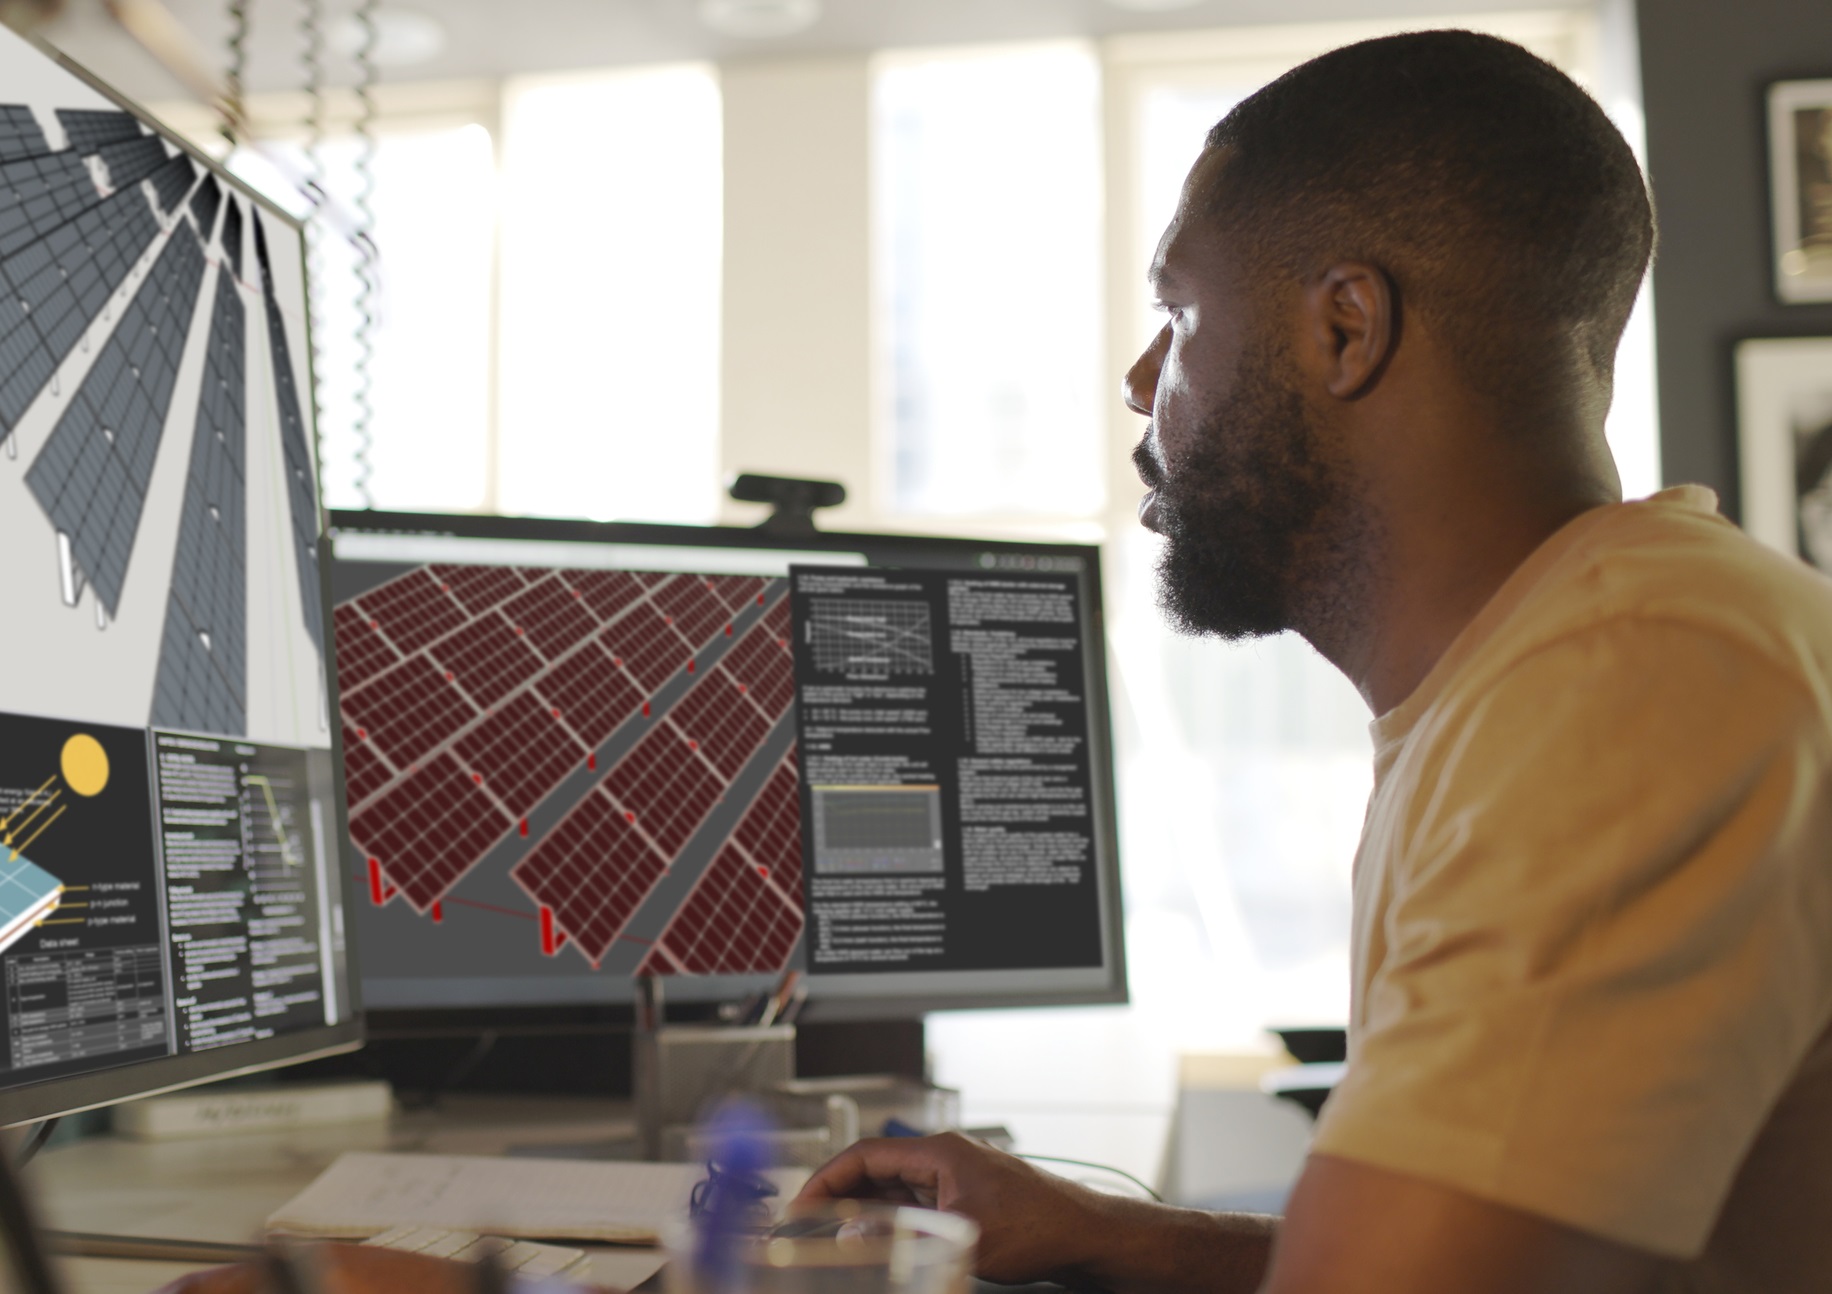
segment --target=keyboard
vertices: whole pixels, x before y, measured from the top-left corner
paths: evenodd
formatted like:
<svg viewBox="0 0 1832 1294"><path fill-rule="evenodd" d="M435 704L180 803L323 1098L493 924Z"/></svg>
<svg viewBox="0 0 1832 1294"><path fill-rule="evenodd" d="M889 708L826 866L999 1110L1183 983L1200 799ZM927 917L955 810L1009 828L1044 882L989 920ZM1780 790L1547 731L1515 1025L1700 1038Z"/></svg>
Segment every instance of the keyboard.
<svg viewBox="0 0 1832 1294"><path fill-rule="evenodd" d="M499 1263L504 1271L530 1277L558 1276L584 1264L587 1258L585 1251L575 1248L488 1236L473 1232L402 1224L362 1242L367 1245L466 1262L476 1262L491 1246L497 1249Z"/></svg>

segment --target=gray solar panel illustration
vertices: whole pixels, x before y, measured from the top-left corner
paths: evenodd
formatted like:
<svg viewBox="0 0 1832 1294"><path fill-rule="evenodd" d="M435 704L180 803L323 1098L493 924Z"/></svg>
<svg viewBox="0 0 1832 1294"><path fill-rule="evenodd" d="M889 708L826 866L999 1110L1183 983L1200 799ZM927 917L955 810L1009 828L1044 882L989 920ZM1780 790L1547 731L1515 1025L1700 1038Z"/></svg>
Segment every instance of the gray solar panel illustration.
<svg viewBox="0 0 1832 1294"><path fill-rule="evenodd" d="M9 255L75 217L98 201L98 193L88 168L79 155L72 150L0 162L0 256Z"/></svg>
<svg viewBox="0 0 1832 1294"><path fill-rule="evenodd" d="M233 278L225 271L217 276L215 299L151 718L152 725L232 735L246 734L246 668L245 369L246 311Z"/></svg>
<svg viewBox="0 0 1832 1294"><path fill-rule="evenodd" d="M68 536L74 559L111 618L117 610L184 343L206 263L194 238L182 231L171 238L26 475L26 483L59 532Z"/></svg>
<svg viewBox="0 0 1832 1294"><path fill-rule="evenodd" d="M83 153L94 153L106 144L139 137L144 133L140 124L130 113L115 110L58 109L56 115L65 132L71 148Z"/></svg>
<svg viewBox="0 0 1832 1294"><path fill-rule="evenodd" d="M199 185L190 205L190 209L197 226L199 237L207 242L212 234L221 197L221 189L214 177L207 175Z"/></svg>
<svg viewBox="0 0 1832 1294"><path fill-rule="evenodd" d="M43 130L31 110L23 105L0 105L0 161L45 154L50 152Z"/></svg>
<svg viewBox="0 0 1832 1294"><path fill-rule="evenodd" d="M171 158L150 177L159 206L169 219L176 217L181 210L196 178L196 167L187 156L180 154Z"/></svg>
<svg viewBox="0 0 1832 1294"><path fill-rule="evenodd" d="M152 136L143 136L132 140L104 145L96 154L105 166L110 187L116 189L130 188L150 176L166 163L168 155L162 142Z"/></svg>
<svg viewBox="0 0 1832 1294"><path fill-rule="evenodd" d="M138 189L119 192L0 261L0 364L0 434L12 428L51 378L61 360L74 349L158 234L158 223Z"/></svg>
<svg viewBox="0 0 1832 1294"><path fill-rule="evenodd" d="M257 212L254 221L255 247L260 268L279 409L282 446L288 483L292 525L302 604L309 632L322 660L324 652L322 597L316 555L319 530L314 463L290 354L284 319L280 311L262 219Z"/></svg>
<svg viewBox="0 0 1832 1294"><path fill-rule="evenodd" d="M235 275L240 278L242 274L243 244L243 224L240 201L232 196L228 200L222 224L221 242L231 261Z"/></svg>

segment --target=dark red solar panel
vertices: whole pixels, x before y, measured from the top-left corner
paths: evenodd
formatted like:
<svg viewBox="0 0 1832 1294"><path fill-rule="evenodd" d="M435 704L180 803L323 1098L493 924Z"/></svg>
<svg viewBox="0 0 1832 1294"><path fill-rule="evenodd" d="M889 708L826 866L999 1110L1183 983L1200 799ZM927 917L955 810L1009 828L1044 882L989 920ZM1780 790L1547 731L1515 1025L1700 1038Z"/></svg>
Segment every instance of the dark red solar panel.
<svg viewBox="0 0 1832 1294"><path fill-rule="evenodd" d="M643 695L631 680L597 644L572 655L537 681L535 690L549 706L560 710L560 721L579 736L588 747L596 748L623 722L640 711Z"/></svg>
<svg viewBox="0 0 1832 1294"><path fill-rule="evenodd" d="M524 592L504 603L500 611L512 626L522 630L540 654L548 661L555 660L590 637L599 627L599 621L585 609L581 596L556 573L538 581Z"/></svg>
<svg viewBox="0 0 1832 1294"><path fill-rule="evenodd" d="M634 679L646 695L652 694L670 677L685 670L692 653L685 639L664 621L663 614L652 606L644 605L633 610L602 633L599 641Z"/></svg>
<svg viewBox="0 0 1832 1294"><path fill-rule="evenodd" d="M729 843L716 857L643 965L672 963L672 968L690 974L723 974L779 971L787 962L802 928L802 910Z"/></svg>
<svg viewBox="0 0 1832 1294"><path fill-rule="evenodd" d="M760 622L741 638L737 645L721 659L721 667L731 673L772 721L785 712L793 696L793 664L790 648L781 641L767 624Z"/></svg>
<svg viewBox="0 0 1832 1294"><path fill-rule="evenodd" d="M345 724L343 732L348 800L352 809L377 792L396 775L375 751L372 745L356 735L355 730Z"/></svg>
<svg viewBox="0 0 1832 1294"><path fill-rule="evenodd" d="M606 777L605 786L620 809L634 816L635 825L655 842L665 857L672 858L682 847L723 792L724 784L709 764L691 750L688 737L665 720L636 746Z"/></svg>
<svg viewBox="0 0 1832 1294"><path fill-rule="evenodd" d="M694 575L680 575L651 591L651 598L663 611L683 637L697 649L713 641L730 622L732 617L730 610L713 595L710 579Z"/></svg>
<svg viewBox="0 0 1832 1294"><path fill-rule="evenodd" d="M633 576L626 572L614 571L567 571L562 574L580 594L589 609L603 621L608 621L644 595L644 586Z"/></svg>
<svg viewBox="0 0 1832 1294"><path fill-rule="evenodd" d="M523 636L494 612L447 636L427 649L429 654L479 706L491 707L542 670L543 663Z"/></svg>
<svg viewBox="0 0 1832 1294"><path fill-rule="evenodd" d="M761 711L722 668L715 668L669 711L669 719L695 744L695 748L715 765L727 780L734 778L769 732L770 725Z"/></svg>
<svg viewBox="0 0 1832 1294"><path fill-rule="evenodd" d="M351 818L351 837L366 855L377 859L388 881L399 888L417 910L426 911L510 828L506 819L449 755L440 755Z"/></svg>
<svg viewBox="0 0 1832 1294"><path fill-rule="evenodd" d="M426 569L414 570L358 596L357 605L379 624L381 630L403 655L412 654L469 619L465 611Z"/></svg>
<svg viewBox="0 0 1832 1294"><path fill-rule="evenodd" d="M501 566L432 566L427 569L434 578L474 616L480 615L526 588L528 582L516 568Z"/></svg>
<svg viewBox="0 0 1832 1294"><path fill-rule="evenodd" d="M592 962L600 959L624 924L665 870L664 863L601 791L593 791L510 874L535 901L551 908L557 923Z"/></svg>
<svg viewBox="0 0 1832 1294"><path fill-rule="evenodd" d="M337 675L341 691L348 692L360 686L398 662L401 658L381 632L379 625L352 603L346 603L335 608L333 619Z"/></svg>
<svg viewBox="0 0 1832 1294"><path fill-rule="evenodd" d="M762 578L745 576L724 576L715 578L713 582L713 593L734 614L751 606L762 604L757 600L767 586Z"/></svg>
<svg viewBox="0 0 1832 1294"><path fill-rule="evenodd" d="M463 768L516 818L523 817L569 773L580 768L585 749L531 693L523 692L458 740L453 749Z"/></svg>
<svg viewBox="0 0 1832 1294"><path fill-rule="evenodd" d="M437 749L477 715L477 711L466 699L425 657L413 657L341 699L346 724L357 732L359 739L374 742L378 750L395 765L404 769Z"/></svg>
<svg viewBox="0 0 1832 1294"><path fill-rule="evenodd" d="M780 583L751 577L574 570L548 573L504 567L441 566L415 570L336 608L353 836L415 907L425 912L625 722L647 723L651 729L510 873L583 954L597 961L757 750L793 698L789 618ZM801 931L799 790L791 754L772 773L644 965L652 969L707 973L780 969ZM693 685L671 709L654 702L661 686L687 674ZM755 614L760 597L771 606L750 632L726 635L740 618ZM717 665L704 657L723 645Z"/></svg>
<svg viewBox="0 0 1832 1294"><path fill-rule="evenodd" d="M801 897L802 837L799 781L792 762L785 761L775 771L734 832L733 840L753 863L766 867L787 893Z"/></svg>

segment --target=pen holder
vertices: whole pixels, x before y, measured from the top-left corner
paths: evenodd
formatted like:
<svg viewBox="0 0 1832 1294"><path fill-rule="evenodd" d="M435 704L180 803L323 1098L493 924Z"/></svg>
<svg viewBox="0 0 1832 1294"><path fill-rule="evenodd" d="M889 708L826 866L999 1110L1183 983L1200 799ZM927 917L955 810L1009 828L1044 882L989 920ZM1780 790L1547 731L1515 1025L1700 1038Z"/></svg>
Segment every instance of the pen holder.
<svg viewBox="0 0 1832 1294"><path fill-rule="evenodd" d="M794 1077L794 1025L729 1027L682 1025L638 1031L635 1036L633 1085L639 1134L644 1157L653 1160L662 1157L664 1128L697 1123L714 1103L733 1093L762 1093Z"/></svg>

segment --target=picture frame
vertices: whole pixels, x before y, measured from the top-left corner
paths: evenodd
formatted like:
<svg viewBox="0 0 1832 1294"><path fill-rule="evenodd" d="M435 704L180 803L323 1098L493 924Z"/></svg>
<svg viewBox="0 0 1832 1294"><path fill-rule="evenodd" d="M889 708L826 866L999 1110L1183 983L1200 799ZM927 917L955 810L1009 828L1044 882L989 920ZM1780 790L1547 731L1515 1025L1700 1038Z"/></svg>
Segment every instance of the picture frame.
<svg viewBox="0 0 1832 1294"><path fill-rule="evenodd" d="M1776 295L1782 303L1832 302L1832 79L1777 81L1768 88L1768 122Z"/></svg>
<svg viewBox="0 0 1832 1294"><path fill-rule="evenodd" d="M1832 337L1748 338L1735 347L1742 524L1753 537L1832 575Z"/></svg>

